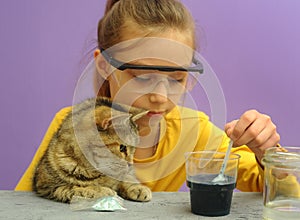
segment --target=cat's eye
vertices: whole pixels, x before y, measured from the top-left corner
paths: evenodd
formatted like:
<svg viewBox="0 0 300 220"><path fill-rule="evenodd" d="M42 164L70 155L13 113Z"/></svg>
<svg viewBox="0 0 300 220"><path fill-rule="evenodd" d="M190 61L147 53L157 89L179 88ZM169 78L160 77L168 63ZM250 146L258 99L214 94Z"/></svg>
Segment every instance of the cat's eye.
<svg viewBox="0 0 300 220"><path fill-rule="evenodd" d="M127 147L126 146L121 144L120 147L120 152L122 152L126 153L127 151Z"/></svg>

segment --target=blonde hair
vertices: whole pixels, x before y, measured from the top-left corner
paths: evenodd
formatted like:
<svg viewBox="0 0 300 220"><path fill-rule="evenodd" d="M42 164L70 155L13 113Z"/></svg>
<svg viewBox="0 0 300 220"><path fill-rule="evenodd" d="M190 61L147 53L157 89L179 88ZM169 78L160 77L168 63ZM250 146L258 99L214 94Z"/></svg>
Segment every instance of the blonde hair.
<svg viewBox="0 0 300 220"><path fill-rule="evenodd" d="M98 25L97 37L98 47L99 48L107 49L124 40L123 37L126 33L134 24L140 31L144 36L149 36L149 35L163 32L169 29L177 30L181 32L186 32L191 35L194 48L195 46L195 27L193 18L189 12L179 0L107 0L105 13L102 19L99 20ZM110 97L110 91L108 81L104 81L97 95ZM97 80L96 76L95 80Z"/></svg>

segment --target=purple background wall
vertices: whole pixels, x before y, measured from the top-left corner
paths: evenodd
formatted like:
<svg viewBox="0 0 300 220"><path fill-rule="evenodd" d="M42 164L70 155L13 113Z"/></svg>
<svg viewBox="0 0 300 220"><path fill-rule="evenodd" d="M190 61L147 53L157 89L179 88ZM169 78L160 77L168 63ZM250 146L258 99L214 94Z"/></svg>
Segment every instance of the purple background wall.
<svg viewBox="0 0 300 220"><path fill-rule="evenodd" d="M0 128L1 151L0 156L0 189L13 189L15 185L29 164L53 116L59 109L72 103L73 90L84 64L82 59L95 38L95 29L98 19L102 16L104 8L104 1L98 0L83 1L79 0L43 0L0 0L0 56L1 77L0 82L0 115L1 119ZM300 79L299 65L300 55L300 36L299 15L300 1L295 0L275 1L247 0L243 1L233 0L222 1L212 0L183 0L196 19L200 37L201 52L208 61L218 75L226 97L228 120L234 119L247 109L255 108L262 112L268 113L276 123L281 134L283 145L299 145L299 118L300 106L299 99L300 89L299 85Z"/></svg>

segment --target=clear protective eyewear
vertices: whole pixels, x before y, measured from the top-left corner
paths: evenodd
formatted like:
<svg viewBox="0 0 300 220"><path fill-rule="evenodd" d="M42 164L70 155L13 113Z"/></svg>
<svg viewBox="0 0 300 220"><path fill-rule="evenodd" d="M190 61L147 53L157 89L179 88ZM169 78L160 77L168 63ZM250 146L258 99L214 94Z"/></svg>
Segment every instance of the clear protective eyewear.
<svg viewBox="0 0 300 220"><path fill-rule="evenodd" d="M187 90L191 90L197 81L197 77L204 72L202 63L193 57L192 66L187 67L181 66L172 66L150 65L139 65L127 63L122 62L116 59L111 56L103 49L100 50L104 58L114 67L119 70L123 71L129 69L133 76L126 84L126 91L131 92L145 94L158 91L158 86L162 84L165 86L167 94L181 94ZM170 72L174 73L175 77L164 74L159 73L155 71L164 72ZM178 78L176 75L183 75L184 72L185 77L182 76ZM149 70L154 70L150 72Z"/></svg>

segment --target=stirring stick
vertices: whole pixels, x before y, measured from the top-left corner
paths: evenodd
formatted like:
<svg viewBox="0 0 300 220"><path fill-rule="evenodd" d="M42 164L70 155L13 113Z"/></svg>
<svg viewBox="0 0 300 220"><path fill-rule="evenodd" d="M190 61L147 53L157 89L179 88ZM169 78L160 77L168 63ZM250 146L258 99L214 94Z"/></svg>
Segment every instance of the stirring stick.
<svg viewBox="0 0 300 220"><path fill-rule="evenodd" d="M224 182L226 179L224 175L227 164L231 150L232 149L233 141L230 139L229 145L226 152L223 162L221 167L220 172L217 177L216 177L211 181L214 183L220 182Z"/></svg>

